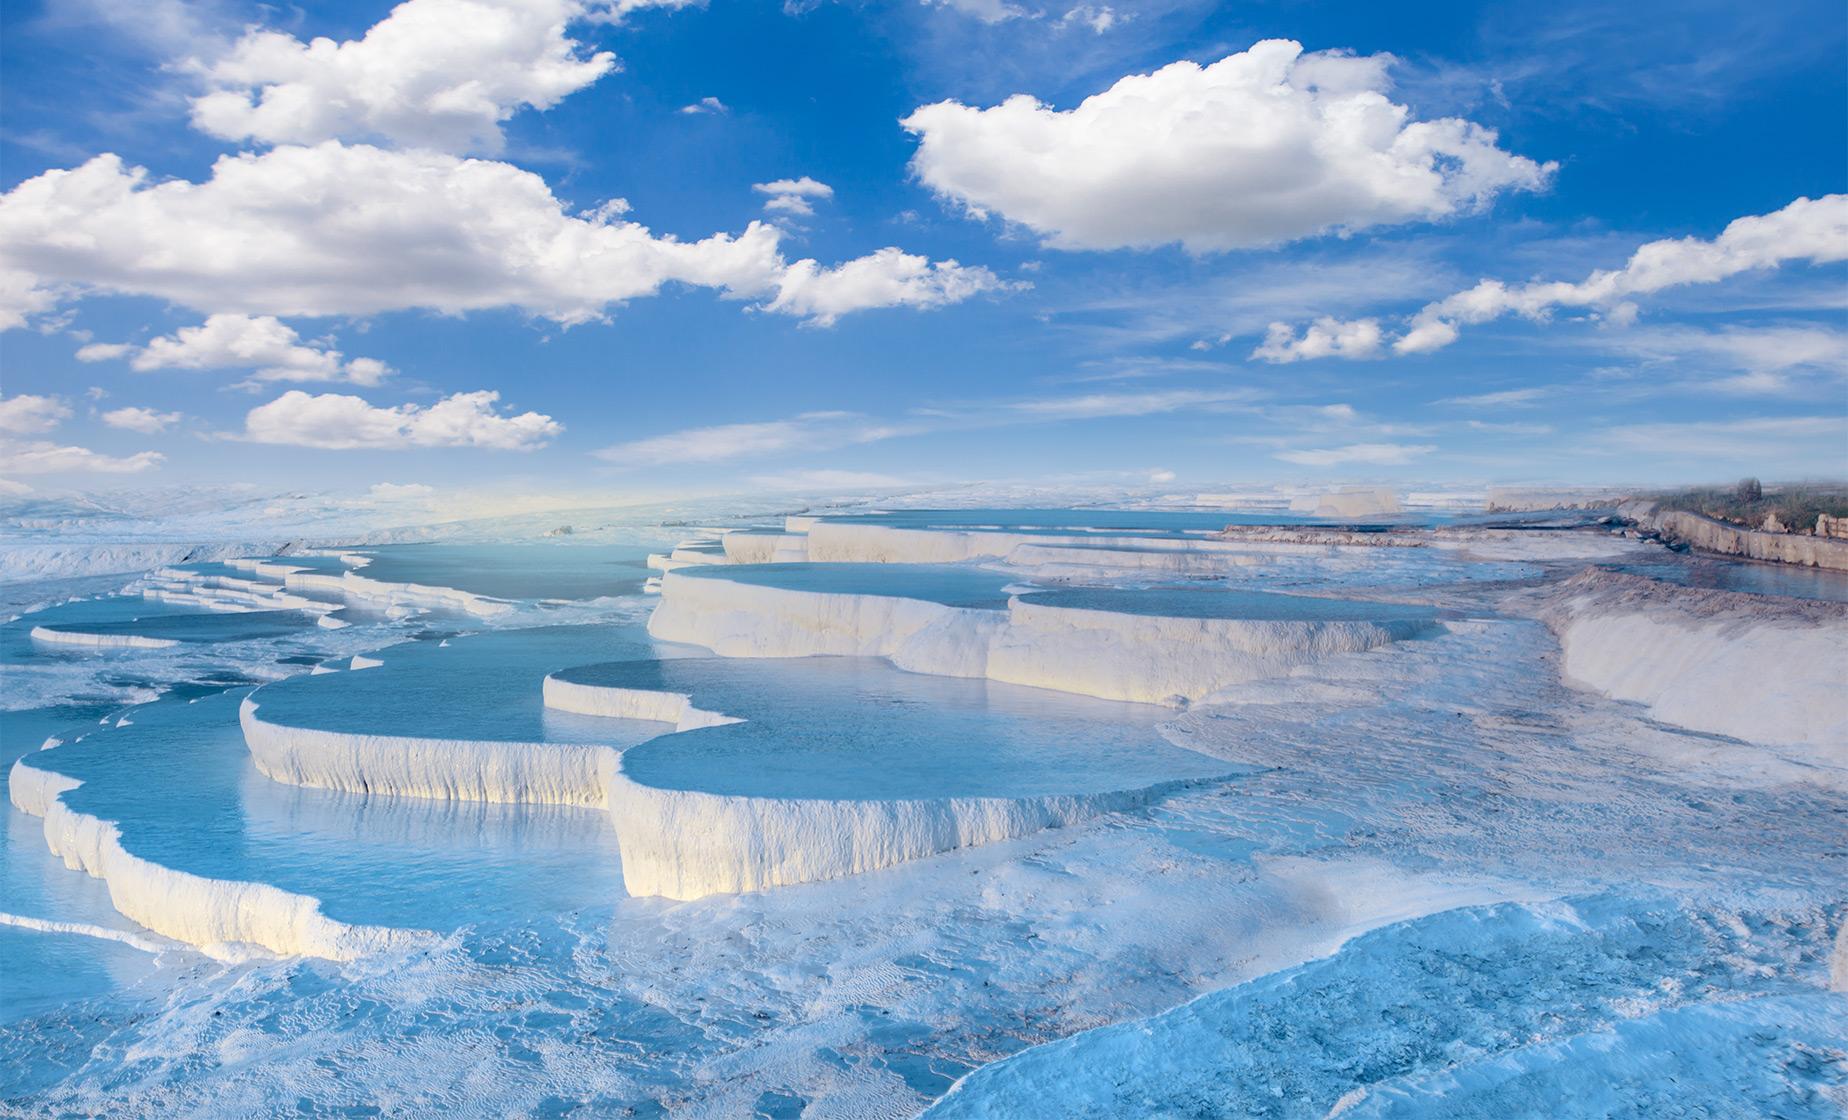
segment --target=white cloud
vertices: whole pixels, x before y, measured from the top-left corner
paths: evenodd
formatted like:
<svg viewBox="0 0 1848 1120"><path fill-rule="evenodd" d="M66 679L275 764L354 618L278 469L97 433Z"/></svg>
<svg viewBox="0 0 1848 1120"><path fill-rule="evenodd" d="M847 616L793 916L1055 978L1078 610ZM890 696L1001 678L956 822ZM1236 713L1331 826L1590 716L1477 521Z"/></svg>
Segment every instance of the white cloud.
<svg viewBox="0 0 1848 1120"><path fill-rule="evenodd" d="M1024 286L1004 283L986 268L963 266L954 260L931 262L925 257L888 247L828 269L810 258L790 264L778 281L774 297L761 305L764 310L800 316L813 325L830 326L841 316L859 310L902 306L932 308L957 303L983 292Z"/></svg>
<svg viewBox="0 0 1848 1120"><path fill-rule="evenodd" d="M1480 394L1444 398L1432 403L1477 408L1506 408L1529 407L1554 390L1547 387L1531 387L1519 389L1498 391Z"/></svg>
<svg viewBox="0 0 1848 1120"><path fill-rule="evenodd" d="M374 387L393 371L383 362L369 358L345 359L341 351L302 344L296 331L272 316L249 316L233 312L210 315L202 325L182 328L170 336L158 337L139 348L122 344L89 344L78 350L77 359L88 362L129 356L131 369L142 372L170 368L199 369L229 368L254 369L254 381L331 381Z"/></svg>
<svg viewBox="0 0 1848 1120"><path fill-rule="evenodd" d="M1473 287L1426 306L1411 318L1408 331L1393 344L1400 354L1426 353L1447 346L1458 337L1462 325L1484 323L1511 313L1540 321L1559 308L1596 308L1617 325L1626 325L1636 317L1633 298L1680 286L1716 283L1745 272L1778 267L1789 262L1828 263L1848 260L1848 195L1836 194L1817 199L1799 198L1776 212L1735 219L1712 241L1691 237L1651 241L1638 248L1621 269L1595 271L1580 282L1553 281L1510 285L1498 280L1484 280Z"/></svg>
<svg viewBox="0 0 1848 1120"><path fill-rule="evenodd" d="M565 33L567 24L586 10L577 0L406 0L360 39L341 42L319 37L306 44L288 33L252 29L222 57L191 65L213 89L192 102L193 125L220 138L278 144L310 144L329 139L386 140L401 146L444 150L498 152L504 143L500 125L521 108L547 108L617 68L610 52L588 53Z"/></svg>
<svg viewBox="0 0 1848 1120"><path fill-rule="evenodd" d="M721 115L729 113L729 107L718 98L714 96L706 96L695 102L681 107L678 112L684 115Z"/></svg>
<svg viewBox="0 0 1848 1120"><path fill-rule="evenodd" d="M1225 390L1164 390L1136 393L1096 393L1057 398L1046 398L1015 402L1005 407L1018 414L1040 420L1058 420L1145 416L1191 408L1210 409L1236 405L1254 400L1257 395L1254 391L1242 388Z"/></svg>
<svg viewBox="0 0 1848 1120"><path fill-rule="evenodd" d="M1712 330L1689 327L1670 327L1625 331L1611 339L1619 349L1652 360L1694 360L1745 371L1748 379L1736 379L1740 388L1755 386L1767 389L1786 385L1785 372L1802 369L1821 371L1839 376L1848 373L1848 332L1815 325L1776 325L1751 327L1735 326Z"/></svg>
<svg viewBox="0 0 1848 1120"><path fill-rule="evenodd" d="M71 415L71 410L60 398L42 395L20 394L0 399L0 433L19 434L34 434L51 431Z"/></svg>
<svg viewBox="0 0 1848 1120"><path fill-rule="evenodd" d="M1607 455L1629 451L1647 456L1650 461L1692 462L1717 471L1723 463L1729 471L1735 466L1771 473L1794 472L1840 474L1843 440L1848 437L1848 425L1839 414L1830 416L1753 417L1725 420L1661 423L1625 424L1603 429L1578 450L1587 455Z"/></svg>
<svg viewBox="0 0 1848 1120"><path fill-rule="evenodd" d="M985 110L948 101L922 107L901 123L920 138L912 167L926 185L981 217L993 213L1041 233L1049 246L1066 249L1149 247L1178 242L1194 253L1275 245L1316 235L1443 218L1481 207L1505 190L1540 190L1554 169L1498 148L1496 133L1456 117L1414 122L1408 109L1387 99L1389 55L1359 57L1337 52L1304 53L1298 43L1270 39L1206 67L1180 61L1151 74L1128 76L1069 111L1057 111L1023 94Z"/></svg>
<svg viewBox="0 0 1848 1120"><path fill-rule="evenodd" d="M754 184L752 190L769 195L797 195L827 199L833 197L834 192L832 187L809 176L802 176L794 179L787 178Z"/></svg>
<svg viewBox="0 0 1848 1120"><path fill-rule="evenodd" d="M1055 26L1062 30L1071 26L1084 26L1101 35L1128 17L1120 16L1113 8L1107 5L1096 6L1085 4L1071 8L1059 20Z"/></svg>
<svg viewBox="0 0 1848 1120"><path fill-rule="evenodd" d="M970 16L988 24L996 24L1027 15L1024 9L1001 0L922 0L927 5L949 9Z"/></svg>
<svg viewBox="0 0 1848 1120"><path fill-rule="evenodd" d="M1177 476L1174 471L1159 467L1148 472L1148 482L1153 485L1164 485L1175 481Z"/></svg>
<svg viewBox="0 0 1848 1120"><path fill-rule="evenodd" d="M180 411L162 412L144 407L127 406L102 413L100 419L108 426L150 435L159 433L185 418Z"/></svg>
<svg viewBox="0 0 1848 1120"><path fill-rule="evenodd" d="M59 302L60 294L55 288L43 284L30 272L18 269L0 267L0 331L25 327L28 317L51 310Z"/></svg>
<svg viewBox="0 0 1848 1120"><path fill-rule="evenodd" d="M1303 449L1277 452L1275 457L1286 462L1307 466L1324 467L1354 464L1379 465L1399 465L1435 450L1435 445L1417 445L1386 443L1357 443L1339 447L1320 449Z"/></svg>
<svg viewBox="0 0 1848 1120"><path fill-rule="evenodd" d="M770 196L764 204L764 210L804 216L812 215L814 211L810 199L832 199L834 192L832 187L807 176L794 179L780 179L769 182L753 184L753 190Z"/></svg>
<svg viewBox="0 0 1848 1120"><path fill-rule="evenodd" d="M934 308L1000 286L988 270L911 256L891 247L826 270L811 261L785 262L775 226L755 221L736 237L720 233L693 243L656 235L607 206L572 216L540 177L505 163L330 143L222 157L207 182L152 181L146 171L104 154L75 169L45 172L0 197L0 270L31 274L34 294L62 285L154 297L206 312L291 316L363 315L410 307L450 313L508 306L567 324L599 319L615 305L677 283L717 289L728 298L767 300L767 309L827 322L848 311L904 304Z"/></svg>
<svg viewBox="0 0 1848 1120"><path fill-rule="evenodd" d="M242 438L250 442L330 449L369 449L392 450L433 447L466 447L522 451L540 448L563 430L550 416L531 411L509 416L494 409L500 394L487 390L450 395L427 407L411 404L379 408L356 396L329 393L314 395L293 389L270 403L249 410Z"/></svg>
<svg viewBox="0 0 1848 1120"><path fill-rule="evenodd" d="M1279 363L1327 357L1362 359L1377 356L1383 337L1379 322L1372 318L1345 321L1326 316L1318 319L1298 337L1287 323L1270 323L1264 342L1252 353L1251 358Z"/></svg>
<svg viewBox="0 0 1848 1120"><path fill-rule="evenodd" d="M50 441L36 440L0 440L0 474L100 473L137 473L157 467L165 458L159 452L144 451L125 457L114 457L77 446L60 445Z"/></svg>
<svg viewBox="0 0 1848 1120"><path fill-rule="evenodd" d="M782 420L729 424L692 428L611 446L592 453L597 457L623 466L718 462L791 450L818 451L881 440L900 433L900 429L853 413L837 411L817 411Z"/></svg>
<svg viewBox="0 0 1848 1120"><path fill-rule="evenodd" d="M591 6L587 12L587 18L594 22L607 23L620 23L635 12L657 8L672 11L690 7L703 6L704 0L604 0Z"/></svg>
<svg viewBox="0 0 1848 1120"><path fill-rule="evenodd" d="M596 457L627 467L716 462L786 452L811 453L946 430L964 430L1101 418L1142 416L1186 410L1227 411L1258 396L1252 389L1170 390L1136 393L1105 393L1012 401L953 408L913 409L905 419L886 421L847 411L815 411L783 419L697 427L619 444L593 452Z"/></svg>

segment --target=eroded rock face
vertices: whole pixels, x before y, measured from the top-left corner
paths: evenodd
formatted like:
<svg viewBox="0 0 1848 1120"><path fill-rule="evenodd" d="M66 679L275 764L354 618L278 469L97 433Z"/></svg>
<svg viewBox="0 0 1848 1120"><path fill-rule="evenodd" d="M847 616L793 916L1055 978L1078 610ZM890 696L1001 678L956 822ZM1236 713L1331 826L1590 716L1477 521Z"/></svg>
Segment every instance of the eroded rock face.
<svg viewBox="0 0 1848 1120"><path fill-rule="evenodd" d="M1840 537L1839 519L1831 523L1828 534L1806 535L1780 531L1766 532L1730 525L1686 511L1658 511L1652 503L1628 503L1622 509L1624 514L1669 539L1706 552L1848 572L1848 541Z"/></svg>

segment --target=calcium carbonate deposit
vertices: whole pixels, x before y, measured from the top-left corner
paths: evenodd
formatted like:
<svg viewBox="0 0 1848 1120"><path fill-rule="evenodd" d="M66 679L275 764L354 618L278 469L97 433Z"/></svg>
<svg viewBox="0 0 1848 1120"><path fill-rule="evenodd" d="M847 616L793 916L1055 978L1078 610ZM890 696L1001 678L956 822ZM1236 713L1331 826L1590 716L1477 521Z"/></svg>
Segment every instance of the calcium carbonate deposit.
<svg viewBox="0 0 1848 1120"><path fill-rule="evenodd" d="M0 1114L233 1116L307 1114L761 1117L1841 1116L1848 1107L1848 582L1669 552L1574 512L1512 520L1398 507L1396 496L1346 491L1301 500L1295 512L1036 508L849 510L591 528L545 538L309 547L113 548L105 556L34 554L6 589L4 751L7 816L0 911Z"/></svg>

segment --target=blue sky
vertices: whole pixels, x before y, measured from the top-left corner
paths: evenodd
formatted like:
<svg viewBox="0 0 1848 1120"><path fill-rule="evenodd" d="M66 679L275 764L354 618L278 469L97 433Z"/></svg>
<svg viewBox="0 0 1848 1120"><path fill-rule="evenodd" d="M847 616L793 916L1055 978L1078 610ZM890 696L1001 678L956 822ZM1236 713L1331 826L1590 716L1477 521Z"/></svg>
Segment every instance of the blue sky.
<svg viewBox="0 0 1848 1120"><path fill-rule="evenodd" d="M445 494L532 491L615 498L782 488L813 492L1001 480L1193 491L1229 483L1636 482L1848 474L1848 220L1844 216L1848 21L1839 5L1452 5L952 2L609 4L575 0L426 0L281 9L225 2L54 0L5 8L0 264L5 369L0 476L15 493L237 481L358 491L382 482Z"/></svg>

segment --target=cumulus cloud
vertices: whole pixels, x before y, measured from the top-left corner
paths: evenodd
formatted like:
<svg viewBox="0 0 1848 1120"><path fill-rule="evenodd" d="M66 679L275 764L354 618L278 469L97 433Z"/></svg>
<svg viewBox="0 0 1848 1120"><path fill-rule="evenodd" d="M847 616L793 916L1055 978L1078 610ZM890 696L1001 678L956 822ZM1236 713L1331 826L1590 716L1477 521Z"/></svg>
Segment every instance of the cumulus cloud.
<svg viewBox="0 0 1848 1120"><path fill-rule="evenodd" d="M302 344L297 332L273 316L254 316L232 313L211 314L202 325L182 328L170 336L157 337L141 347L118 344L93 343L78 349L77 359L88 362L127 357L132 369L143 372L169 368L198 369L233 368L254 370L253 381L334 381L374 387L393 371L383 362L369 358L345 359L341 351Z"/></svg>
<svg viewBox="0 0 1848 1120"><path fill-rule="evenodd" d="M808 216L814 213L811 199L827 200L833 197L833 187L807 176L794 179L781 179L763 183L753 184L753 190L770 196L764 204L766 211Z"/></svg>
<svg viewBox="0 0 1848 1120"><path fill-rule="evenodd" d="M100 419L108 426L150 435L162 432L169 426L183 420L183 414L177 411L163 412L144 407L127 406L101 413Z"/></svg>
<svg viewBox="0 0 1848 1120"><path fill-rule="evenodd" d="M1178 242L1194 253L1275 245L1321 234L1443 218L1482 207L1503 191L1541 189L1554 168L1501 149L1494 131L1455 117L1420 122L1386 96L1391 55L1360 57L1338 52L1305 53L1296 42L1270 39L1206 67L1180 61L1150 74L1132 75L1064 112L1021 94L987 109L946 101L921 107L901 123L920 138L912 169L927 186L978 216L993 214L1035 230L1052 247L1077 250L1149 247Z"/></svg>
<svg viewBox="0 0 1848 1120"><path fill-rule="evenodd" d="M1327 357L1362 359L1377 356L1384 336L1377 319L1340 320L1330 317L1321 317L1298 336L1288 324L1280 322L1270 324L1265 340L1251 355L1255 359L1280 363Z"/></svg>
<svg viewBox="0 0 1848 1120"><path fill-rule="evenodd" d="M496 410L499 393L489 390L453 394L428 407L410 404L378 408L358 396L290 390L272 402L249 410L241 438L250 442L318 448L396 450L415 448L460 447L526 451L542 447L563 430L550 416L531 411L512 416Z"/></svg>
<svg viewBox="0 0 1848 1120"><path fill-rule="evenodd" d="M721 115L729 113L729 107L716 96L706 96L697 101L681 107L678 112L684 115Z"/></svg>
<svg viewBox="0 0 1848 1120"><path fill-rule="evenodd" d="M45 172L0 197L0 270L27 274L33 300L61 286L156 297L207 313L294 316L361 315L413 307L452 313L509 306L568 325L601 318L615 305L677 283L716 289L729 298L760 300L768 310L829 322L848 311L902 304L933 307L1001 286L987 270L912 256L892 247L826 270L812 261L786 262L779 251L780 230L754 221L741 233L684 242L621 219L618 205L571 215L540 177L506 163L331 142L222 157L206 182L156 181L111 153L72 169Z"/></svg>
<svg viewBox="0 0 1848 1120"><path fill-rule="evenodd" d="M498 152L504 144L500 125L523 107L546 109L616 68L611 52L588 53L566 34L567 23L585 13L578 0L406 0L358 40L318 38L308 42L275 30L251 30L224 55L192 67L212 89L192 102L192 123L204 132L226 139L278 144L310 144L329 139L385 140L397 145L455 151Z"/></svg>
<svg viewBox="0 0 1848 1120"><path fill-rule="evenodd" d="M1288 450L1276 453L1275 457L1283 461L1306 466L1325 467L1355 464L1378 465L1400 465L1436 450L1435 445L1425 444L1417 445L1389 443L1357 443L1333 448Z"/></svg>
<svg viewBox="0 0 1848 1120"><path fill-rule="evenodd" d="M115 457L78 446L61 445L51 441L39 440L0 440L0 473L28 475L66 473L103 473L116 474L137 473L158 467L165 457L159 453L146 451L123 457Z"/></svg>
<svg viewBox="0 0 1848 1120"><path fill-rule="evenodd" d="M15 434L33 434L51 431L71 415L71 410L60 398L42 395L20 394L0 399L0 433Z"/></svg>
<svg viewBox="0 0 1848 1120"><path fill-rule="evenodd" d="M953 260L931 262L925 257L889 247L830 268L808 258L788 266L777 282L774 296L760 305L763 310L799 316L812 325L831 326L840 316L859 310L902 306L932 308L958 303L980 293L1022 286L1002 282L988 268L964 266Z"/></svg>
<svg viewBox="0 0 1848 1120"><path fill-rule="evenodd" d="M60 294L54 287L41 283L38 277L25 270L0 267L0 331L24 327L29 317L52 309L58 303Z"/></svg>
<svg viewBox="0 0 1848 1120"><path fill-rule="evenodd" d="M603 448L593 453L596 457L622 466L637 467L661 464L708 463L788 451L818 451L881 440L900 433L901 429L853 413L840 411L817 411L779 420L696 427Z"/></svg>

